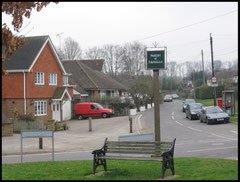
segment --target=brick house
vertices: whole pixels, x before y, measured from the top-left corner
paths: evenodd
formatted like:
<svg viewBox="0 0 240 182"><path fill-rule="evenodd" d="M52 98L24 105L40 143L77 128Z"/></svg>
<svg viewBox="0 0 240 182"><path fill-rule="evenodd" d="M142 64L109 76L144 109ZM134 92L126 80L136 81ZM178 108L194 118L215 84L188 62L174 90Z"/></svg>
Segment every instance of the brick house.
<svg viewBox="0 0 240 182"><path fill-rule="evenodd" d="M19 47L19 49L14 52L10 59L4 61L3 66L9 74L2 76L2 112L8 117L12 119L13 115L12 111L15 109L22 114L27 114L32 113L36 116L38 120L58 120L56 121L68 120L72 118L72 104L71 102L73 94L73 86L68 84L68 78L71 74L66 72L58 56L51 40L49 36L35 36L33 37L25 37L25 44Z"/></svg>
<svg viewBox="0 0 240 182"><path fill-rule="evenodd" d="M127 88L116 80L105 74L100 70L102 70L103 60L63 60L62 63L66 71L70 72L72 74L69 78L69 83L70 83L77 86L74 89L74 97L76 93L81 95L81 101L85 101L88 96L97 96L95 97L110 96L114 97L117 96L124 96L125 92L126 92Z"/></svg>

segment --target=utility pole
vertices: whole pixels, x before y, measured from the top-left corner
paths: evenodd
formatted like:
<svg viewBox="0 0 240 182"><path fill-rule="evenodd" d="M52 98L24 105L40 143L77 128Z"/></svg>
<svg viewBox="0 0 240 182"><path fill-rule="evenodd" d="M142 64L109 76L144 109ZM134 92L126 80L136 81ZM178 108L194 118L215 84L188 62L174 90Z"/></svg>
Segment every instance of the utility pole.
<svg viewBox="0 0 240 182"><path fill-rule="evenodd" d="M205 78L204 65L203 52L203 50L201 50L202 59L202 63L203 77L203 84L205 87Z"/></svg>
<svg viewBox="0 0 240 182"><path fill-rule="evenodd" d="M213 51L213 43L211 33L210 34L210 39L211 53L212 68L212 77L214 77L215 76L214 71L214 66ZM212 87L214 88L214 92L213 90L214 94L213 92L214 98L214 106L216 106L216 87Z"/></svg>

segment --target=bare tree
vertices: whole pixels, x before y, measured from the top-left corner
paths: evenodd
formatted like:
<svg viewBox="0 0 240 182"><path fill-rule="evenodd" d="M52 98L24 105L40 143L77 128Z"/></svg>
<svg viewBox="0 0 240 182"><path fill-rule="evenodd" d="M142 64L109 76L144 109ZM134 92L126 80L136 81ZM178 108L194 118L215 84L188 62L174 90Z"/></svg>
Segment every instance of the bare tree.
<svg viewBox="0 0 240 182"><path fill-rule="evenodd" d="M74 40L70 37L66 37L63 44L63 49L59 51L61 51L64 56L63 55L63 59L68 60L72 60L81 59L82 51L79 44ZM59 54L60 56L61 54L61 53Z"/></svg>
<svg viewBox="0 0 240 182"><path fill-rule="evenodd" d="M119 45L107 44L102 47L103 55L103 56L105 60L105 68L107 73L113 77L115 77L115 79L121 70L122 64L123 49Z"/></svg>
<svg viewBox="0 0 240 182"><path fill-rule="evenodd" d="M95 46L91 48L88 48L85 52L85 58L88 59L103 59L104 55L103 53L103 49L96 46Z"/></svg>

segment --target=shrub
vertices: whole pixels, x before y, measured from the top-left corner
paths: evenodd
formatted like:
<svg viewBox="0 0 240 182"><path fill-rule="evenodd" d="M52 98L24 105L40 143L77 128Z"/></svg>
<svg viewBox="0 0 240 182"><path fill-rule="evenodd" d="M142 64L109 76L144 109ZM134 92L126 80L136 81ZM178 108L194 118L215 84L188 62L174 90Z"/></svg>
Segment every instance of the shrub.
<svg viewBox="0 0 240 182"><path fill-rule="evenodd" d="M31 121L35 121L36 119L36 117L31 113L27 114L18 114L17 118L18 120Z"/></svg>

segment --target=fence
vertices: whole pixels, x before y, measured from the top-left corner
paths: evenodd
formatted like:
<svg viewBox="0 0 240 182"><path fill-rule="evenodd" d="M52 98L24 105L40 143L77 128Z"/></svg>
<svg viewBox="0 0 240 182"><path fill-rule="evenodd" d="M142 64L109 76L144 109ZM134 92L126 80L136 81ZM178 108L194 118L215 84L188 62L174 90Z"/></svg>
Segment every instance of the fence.
<svg viewBox="0 0 240 182"><path fill-rule="evenodd" d="M30 121L20 120L14 120L13 123L13 131L18 133L19 132L20 134L21 130L43 130L47 128L45 125L43 120Z"/></svg>

